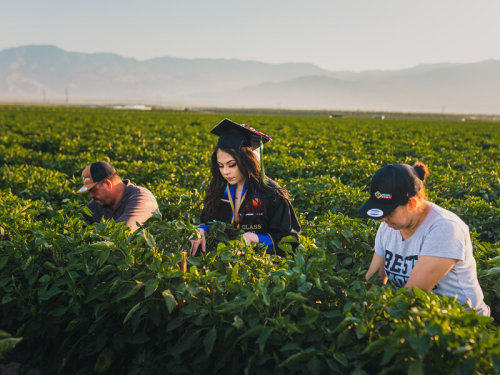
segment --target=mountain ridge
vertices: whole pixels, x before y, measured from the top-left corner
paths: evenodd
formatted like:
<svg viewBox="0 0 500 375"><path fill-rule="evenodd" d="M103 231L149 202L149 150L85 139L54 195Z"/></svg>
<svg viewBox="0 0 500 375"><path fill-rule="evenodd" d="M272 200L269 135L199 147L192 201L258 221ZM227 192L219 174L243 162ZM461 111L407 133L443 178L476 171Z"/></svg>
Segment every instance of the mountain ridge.
<svg viewBox="0 0 500 375"><path fill-rule="evenodd" d="M330 71L308 63L294 63L272 64L251 60L225 59L188 59L166 56L143 60L125 57L109 52L85 53L67 51L52 45L30 45L0 50L0 101L56 101L65 98L73 103L90 99L104 104L116 101L188 106L198 105L312 109L354 110L478 113L500 114L500 61L492 59L467 64L453 63L419 64L414 67L396 70Z"/></svg>

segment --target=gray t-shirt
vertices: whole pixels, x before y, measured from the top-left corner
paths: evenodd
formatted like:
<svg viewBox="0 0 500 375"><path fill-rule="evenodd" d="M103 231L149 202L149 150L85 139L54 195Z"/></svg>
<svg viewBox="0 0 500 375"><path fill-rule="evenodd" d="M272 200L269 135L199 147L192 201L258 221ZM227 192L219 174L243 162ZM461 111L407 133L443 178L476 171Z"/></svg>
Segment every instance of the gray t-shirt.
<svg viewBox="0 0 500 375"><path fill-rule="evenodd" d="M473 307L481 314L489 316L490 312L489 307L483 302L483 293L477 278L476 263L473 256L472 247L468 226L455 214L430 202L431 208L427 216L410 238L403 240L400 231L390 228L386 223L382 222L378 230L375 241L375 253L385 259L385 272L388 279L393 281L398 287L403 287L406 283L415 264L420 256L429 256L449 258L457 260L453 267L436 285L432 291L439 295L456 296L458 301L463 304L469 299Z"/></svg>
<svg viewBox="0 0 500 375"><path fill-rule="evenodd" d="M90 218L86 217L91 223L100 222L102 218L107 219L114 219L115 222L124 222L134 232L138 227L136 223L138 222L141 224L151 217L155 212L159 212L157 201L151 192L146 188L133 185L129 180L122 181L126 186L124 194L117 207L114 211L110 208L99 205L92 199L87 205L94 215Z"/></svg>

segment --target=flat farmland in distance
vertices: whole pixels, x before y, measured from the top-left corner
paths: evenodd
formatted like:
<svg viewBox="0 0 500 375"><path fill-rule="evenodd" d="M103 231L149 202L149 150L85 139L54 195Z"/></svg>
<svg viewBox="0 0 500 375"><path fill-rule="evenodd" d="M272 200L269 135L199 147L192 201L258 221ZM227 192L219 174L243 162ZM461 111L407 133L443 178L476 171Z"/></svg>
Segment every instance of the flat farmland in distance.
<svg viewBox="0 0 500 375"><path fill-rule="evenodd" d="M410 373L500 373L500 331L497 325L500 321L500 122L438 118L333 118L317 114L206 113L187 111L140 111L77 107L0 106L0 329L23 340L3 356L49 373L130 373L137 374L190 373L331 373L335 374ZM412 163L422 160L429 169L427 198L459 215L470 227L480 282L494 318L481 317L450 299L419 291L412 295L389 286L371 288L363 279L370 262L378 221L362 219L356 210L368 197L370 179L374 172L387 163ZM210 179L209 161L217 138L209 130L226 117L252 126L274 139L264 147L265 173L287 189L302 227L301 246L286 258L268 257L261 246L249 247L244 256L237 256L238 241L228 241L221 230L210 234L211 252L188 260L188 273L182 273L180 250L199 221L203 198ZM88 197L74 193L81 185L81 170L97 159L111 162L122 177L149 188L157 198L163 216L150 219L143 228L132 234L120 223L85 224L81 211Z"/></svg>

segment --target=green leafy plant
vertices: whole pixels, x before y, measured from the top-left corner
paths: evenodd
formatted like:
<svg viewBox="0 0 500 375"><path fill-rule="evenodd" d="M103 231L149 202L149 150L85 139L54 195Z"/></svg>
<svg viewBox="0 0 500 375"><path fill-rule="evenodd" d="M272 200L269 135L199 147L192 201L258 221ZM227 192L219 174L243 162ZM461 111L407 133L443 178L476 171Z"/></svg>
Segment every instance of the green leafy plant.
<svg viewBox="0 0 500 375"><path fill-rule="evenodd" d="M215 223L207 237L209 251L187 259L183 273L184 252L191 247L188 238L198 227L204 192L208 185L210 156L215 140L207 134L222 115L195 112L151 111L144 113L97 108L0 106L0 320L4 329L15 337L0 332L0 351L7 359L11 355L44 373L169 374L197 373L300 374L418 374L429 373L488 374L500 372L500 333L498 325L500 306L498 219L500 182L498 177L499 143L498 124L486 122L465 123L428 118L375 121L367 118L330 119L319 116L268 115L239 113L229 115L236 121L249 123L268 134L279 134L265 151L266 173L289 191L302 228L300 243L293 253L286 237L279 245L288 252L285 257L266 255L262 244L245 245L240 232ZM471 230L479 280L494 318L484 317L451 299L416 289L411 293L363 280L371 258L378 221L360 219L356 210L367 197L371 175L382 165L392 162L424 161L431 171L427 185L429 199L460 215ZM83 220L82 209L88 197L74 193L80 186L81 168L96 160L110 160L122 177L149 188L156 196L163 215L154 215L134 234L122 224L105 222L89 225Z"/></svg>

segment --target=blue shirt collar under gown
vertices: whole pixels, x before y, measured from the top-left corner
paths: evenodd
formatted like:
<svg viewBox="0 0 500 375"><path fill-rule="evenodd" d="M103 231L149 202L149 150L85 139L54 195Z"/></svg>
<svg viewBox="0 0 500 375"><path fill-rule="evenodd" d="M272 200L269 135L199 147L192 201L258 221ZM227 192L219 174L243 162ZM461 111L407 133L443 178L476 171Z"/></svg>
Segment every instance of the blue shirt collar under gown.
<svg viewBox="0 0 500 375"><path fill-rule="evenodd" d="M236 187L236 185L228 184L227 186L229 190L232 199L234 202ZM241 195L243 201L243 197L244 197L248 187L248 182L246 181L245 180ZM227 192L227 189L226 190Z"/></svg>

